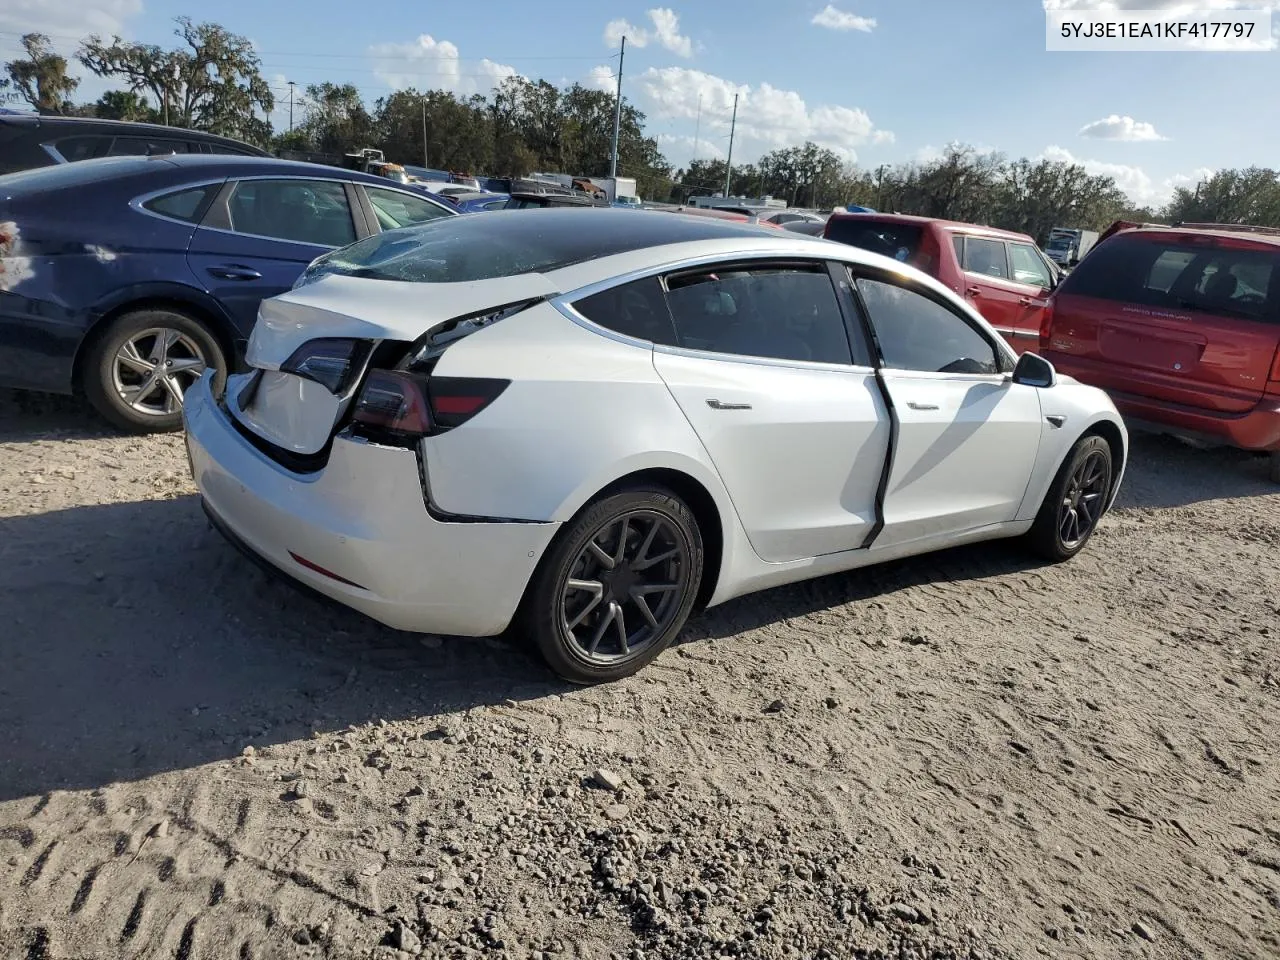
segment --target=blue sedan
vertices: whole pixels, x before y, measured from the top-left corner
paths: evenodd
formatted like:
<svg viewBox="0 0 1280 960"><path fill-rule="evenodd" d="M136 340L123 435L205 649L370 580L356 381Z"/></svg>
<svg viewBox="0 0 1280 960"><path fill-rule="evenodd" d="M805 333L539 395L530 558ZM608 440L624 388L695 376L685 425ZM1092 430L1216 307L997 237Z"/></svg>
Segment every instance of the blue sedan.
<svg viewBox="0 0 1280 960"><path fill-rule="evenodd" d="M354 171L276 159L182 154L92 160L0 176L0 386L63 393L82 392L105 418L125 431L146 432L179 428L184 391L208 368L217 371L216 387L241 357L262 300L288 290L306 265L319 255L373 234L458 213L425 191Z"/></svg>

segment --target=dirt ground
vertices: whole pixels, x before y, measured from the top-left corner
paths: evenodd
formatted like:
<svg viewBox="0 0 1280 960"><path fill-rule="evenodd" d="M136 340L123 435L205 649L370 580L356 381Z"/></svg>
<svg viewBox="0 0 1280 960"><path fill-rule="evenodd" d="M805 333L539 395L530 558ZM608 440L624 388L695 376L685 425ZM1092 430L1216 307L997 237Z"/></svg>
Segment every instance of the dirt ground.
<svg viewBox="0 0 1280 960"><path fill-rule="evenodd" d="M1259 958L1280 956L1280 491L1266 481L1264 460L1138 436L1121 502L1081 558L1059 567L1036 566L1012 544L984 545L772 591L707 612L650 668L627 682L584 691L557 683L518 645L398 634L269 579L208 530L191 487L179 437L113 437L76 403L0 393L0 958L516 957L521 958Z"/></svg>

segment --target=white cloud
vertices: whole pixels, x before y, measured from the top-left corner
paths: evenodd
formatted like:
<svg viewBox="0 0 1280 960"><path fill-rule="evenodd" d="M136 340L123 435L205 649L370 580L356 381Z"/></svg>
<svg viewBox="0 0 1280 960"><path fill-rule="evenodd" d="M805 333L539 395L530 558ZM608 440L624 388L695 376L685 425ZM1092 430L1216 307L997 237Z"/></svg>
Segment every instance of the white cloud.
<svg viewBox="0 0 1280 960"><path fill-rule="evenodd" d="M1214 171L1208 168L1198 168L1190 174L1176 174L1157 182L1139 166L1104 162L1090 159L1078 158L1062 147L1051 144L1041 155L1042 159L1071 163L1080 165L1092 176L1111 176L1118 186L1135 205L1157 207L1164 205L1171 199L1175 188L1191 186L1212 175Z"/></svg>
<svg viewBox="0 0 1280 960"><path fill-rule="evenodd" d="M870 117L861 109L832 105L821 105L811 109L797 92L780 89L764 82L755 88L686 67L649 68L637 80L646 108L656 117L690 120L698 118L700 103L703 129L711 132L707 138L728 136L735 94L739 96L736 135L738 141L755 141L765 149L801 144L808 139L837 151L848 160L856 159L855 147L868 143L892 143L892 132L876 129Z"/></svg>
<svg viewBox="0 0 1280 960"><path fill-rule="evenodd" d="M886 145L896 143L896 136L893 131L877 129L872 134L872 143L876 145Z"/></svg>
<svg viewBox="0 0 1280 960"><path fill-rule="evenodd" d="M704 137L696 138L692 136L661 133L655 138L660 145L667 150L682 153L687 152L690 159L711 160L723 160L726 156L726 151L715 143Z"/></svg>
<svg viewBox="0 0 1280 960"><path fill-rule="evenodd" d="M6 36L0 43L6 59L21 48L16 35L34 32L49 35L53 47L68 56L78 45L78 39L96 33L108 38L116 34L127 34L126 26L129 20L143 12L143 0L5 0L0 6L0 33Z"/></svg>
<svg viewBox="0 0 1280 960"><path fill-rule="evenodd" d="M616 75L611 67L606 65L597 65L591 69L587 82L588 86L610 92L616 92Z"/></svg>
<svg viewBox="0 0 1280 960"><path fill-rule="evenodd" d="M1157 132L1151 123L1137 121L1132 117L1113 114L1105 118L1088 124L1080 129L1079 135L1086 138L1121 141L1156 141L1168 139Z"/></svg>
<svg viewBox="0 0 1280 960"><path fill-rule="evenodd" d="M629 45L643 48L653 43L684 58L690 58L694 52L691 38L679 33L679 18L673 9L660 7L648 10L647 15L653 25L652 30L637 26L621 18L609 22L604 29L604 42L608 48L619 48L621 39L625 36Z"/></svg>
<svg viewBox="0 0 1280 960"><path fill-rule="evenodd" d="M387 43L374 45L369 48L376 75L389 86L396 89L414 87L421 90L438 89L465 96L477 93L487 94L504 79L518 75L514 67L486 59L462 62L457 46L446 40L437 40L423 33L414 41L403 43Z"/></svg>
<svg viewBox="0 0 1280 960"><path fill-rule="evenodd" d="M839 9L829 4L811 19L811 24L837 31L853 31L870 32L876 27L877 23L876 19L856 15Z"/></svg>

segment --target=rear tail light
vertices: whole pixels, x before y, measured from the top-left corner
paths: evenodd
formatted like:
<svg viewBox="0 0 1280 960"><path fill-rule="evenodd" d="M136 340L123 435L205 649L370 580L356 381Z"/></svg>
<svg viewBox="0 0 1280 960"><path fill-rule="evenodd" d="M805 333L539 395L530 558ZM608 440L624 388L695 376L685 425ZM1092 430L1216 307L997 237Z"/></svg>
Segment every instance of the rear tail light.
<svg viewBox="0 0 1280 960"><path fill-rule="evenodd" d="M1039 348L1041 352L1045 351L1048 347L1049 341L1052 331L1054 307L1054 298L1050 297L1047 302L1042 312L1039 334L1040 343Z"/></svg>
<svg viewBox="0 0 1280 960"><path fill-rule="evenodd" d="M485 378L424 377L401 371L373 370L368 376L354 408L351 422L372 439L398 444L410 444L425 436L440 433L464 424L495 400L511 381Z"/></svg>
<svg viewBox="0 0 1280 960"><path fill-rule="evenodd" d="M281 366L282 371L320 383L336 395L342 393L365 360L372 346L368 341L350 339L322 338L306 342L293 353Z"/></svg>
<svg viewBox="0 0 1280 960"><path fill-rule="evenodd" d="M1280 348L1278 348L1273 360L1268 377L1269 382L1268 389L1274 392L1280 390Z"/></svg>

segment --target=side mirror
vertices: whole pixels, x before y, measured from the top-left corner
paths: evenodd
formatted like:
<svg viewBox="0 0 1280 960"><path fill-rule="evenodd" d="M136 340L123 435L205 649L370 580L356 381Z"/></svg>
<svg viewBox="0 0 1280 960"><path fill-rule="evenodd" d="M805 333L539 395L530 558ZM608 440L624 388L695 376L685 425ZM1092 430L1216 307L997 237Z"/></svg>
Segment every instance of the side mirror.
<svg viewBox="0 0 1280 960"><path fill-rule="evenodd" d="M1018 359L1012 374L1012 382L1018 384L1041 388L1053 387L1056 383L1056 371L1052 364L1048 361L1034 353L1027 352L1022 354Z"/></svg>

